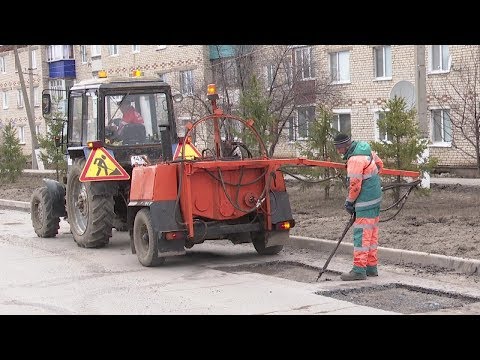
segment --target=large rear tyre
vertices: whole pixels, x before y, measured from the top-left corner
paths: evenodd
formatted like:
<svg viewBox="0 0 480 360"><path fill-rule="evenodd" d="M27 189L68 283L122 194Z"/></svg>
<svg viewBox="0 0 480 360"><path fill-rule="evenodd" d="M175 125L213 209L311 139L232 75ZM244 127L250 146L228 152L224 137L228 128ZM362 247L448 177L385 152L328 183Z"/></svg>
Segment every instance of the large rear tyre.
<svg viewBox="0 0 480 360"><path fill-rule="evenodd" d="M38 237L47 238L55 237L58 234L60 218L52 215L54 213L53 208L53 199L50 192L48 191L47 187L41 187L34 190L31 199L31 219L34 230Z"/></svg>
<svg viewBox="0 0 480 360"><path fill-rule="evenodd" d="M282 250L284 246L282 245L275 245L270 247L266 247L266 243L268 232L263 231L265 232L253 232L251 233L252 241L253 245L258 254L263 255L275 255L282 251Z"/></svg>
<svg viewBox="0 0 480 360"><path fill-rule="evenodd" d="M114 216L114 201L113 194L110 187L103 182L80 182L79 178L86 162L84 158L75 160L68 176L66 198L68 218L73 237L78 246L88 248L100 248L107 245L112 234L112 223Z"/></svg>
<svg viewBox="0 0 480 360"><path fill-rule="evenodd" d="M148 267L159 266L165 262L165 257L158 257L158 248L157 235L154 231L150 211L147 207L137 212L134 222L133 233L134 245L138 260L144 266Z"/></svg>

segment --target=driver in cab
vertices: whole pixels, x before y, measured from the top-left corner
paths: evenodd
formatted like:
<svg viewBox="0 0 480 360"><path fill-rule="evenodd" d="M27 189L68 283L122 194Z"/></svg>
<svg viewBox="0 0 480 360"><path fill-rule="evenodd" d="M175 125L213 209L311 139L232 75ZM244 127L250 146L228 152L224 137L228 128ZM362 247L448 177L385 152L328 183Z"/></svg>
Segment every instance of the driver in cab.
<svg viewBox="0 0 480 360"><path fill-rule="evenodd" d="M113 136L111 137L111 141L121 141L124 127L128 124L144 124L144 120L140 113L138 112L128 99L124 99L119 103L119 108L122 113L122 119L118 125L114 124L110 125L110 129L113 133Z"/></svg>

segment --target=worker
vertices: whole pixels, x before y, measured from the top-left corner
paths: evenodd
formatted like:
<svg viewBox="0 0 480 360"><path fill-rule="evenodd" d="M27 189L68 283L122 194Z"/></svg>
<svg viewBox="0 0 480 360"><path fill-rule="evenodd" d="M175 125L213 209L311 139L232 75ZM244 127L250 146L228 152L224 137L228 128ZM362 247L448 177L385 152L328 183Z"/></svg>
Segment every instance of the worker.
<svg viewBox="0 0 480 360"><path fill-rule="evenodd" d="M379 219L382 196L381 182L379 173L383 168L383 162L377 154L373 151L368 143L363 141L352 141L350 135L340 133L334 137L334 144L338 153L343 155L343 159L347 161L347 174L348 194L344 205L347 212L356 218L353 224L353 268L348 272L341 274L341 279L345 281L364 280L369 276L378 276L378 267L377 249L379 234Z"/></svg>

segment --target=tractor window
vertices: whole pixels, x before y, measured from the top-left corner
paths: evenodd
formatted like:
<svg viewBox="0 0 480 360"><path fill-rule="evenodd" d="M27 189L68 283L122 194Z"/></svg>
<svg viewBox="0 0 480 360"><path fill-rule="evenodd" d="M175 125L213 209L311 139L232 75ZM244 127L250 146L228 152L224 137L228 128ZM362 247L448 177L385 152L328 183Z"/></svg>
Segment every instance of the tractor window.
<svg viewBox="0 0 480 360"><path fill-rule="evenodd" d="M69 140L73 143L81 143L82 125L82 98L81 94L77 94L79 95L71 98L72 106L72 132Z"/></svg>
<svg viewBox="0 0 480 360"><path fill-rule="evenodd" d="M87 97L87 110L86 125L84 128L84 139L86 142L93 141L98 139L97 132L97 120L98 114L97 110L98 104L98 99L96 91L87 91L86 95Z"/></svg>
<svg viewBox="0 0 480 360"><path fill-rule="evenodd" d="M166 131L168 128L168 108L166 103L167 98L165 93L122 93L124 94L106 95L105 100L105 143L112 146L135 145L142 144L161 143L161 136L160 131Z"/></svg>

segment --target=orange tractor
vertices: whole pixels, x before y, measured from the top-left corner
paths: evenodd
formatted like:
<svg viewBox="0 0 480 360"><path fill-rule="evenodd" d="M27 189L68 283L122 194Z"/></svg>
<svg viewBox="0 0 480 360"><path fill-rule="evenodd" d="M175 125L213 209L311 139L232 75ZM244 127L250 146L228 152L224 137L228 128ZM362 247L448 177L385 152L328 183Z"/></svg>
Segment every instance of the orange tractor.
<svg viewBox="0 0 480 360"><path fill-rule="evenodd" d="M265 145L253 125L253 121L226 114L215 104L218 98L213 84L209 86L208 97L212 104L213 113L193 123L187 124L184 140L178 145L178 149L172 161L165 161L151 165L145 164L133 167L128 208L128 226L131 230L131 248L143 266L154 266L162 264L168 256L185 254L185 249L208 240L229 239L235 244L251 242L260 255L271 255L279 253L288 240L290 229L295 226L283 173L280 168L285 165L319 166L345 169L345 164L333 162L310 160L303 158L273 159L268 157ZM259 156L255 157L242 143L229 142L231 146L225 146L225 128L235 122L240 125L241 131L251 130L259 142ZM382 174L418 178L419 172L384 169ZM200 151L201 138L205 147ZM194 146L191 140L194 134L196 141Z"/></svg>

